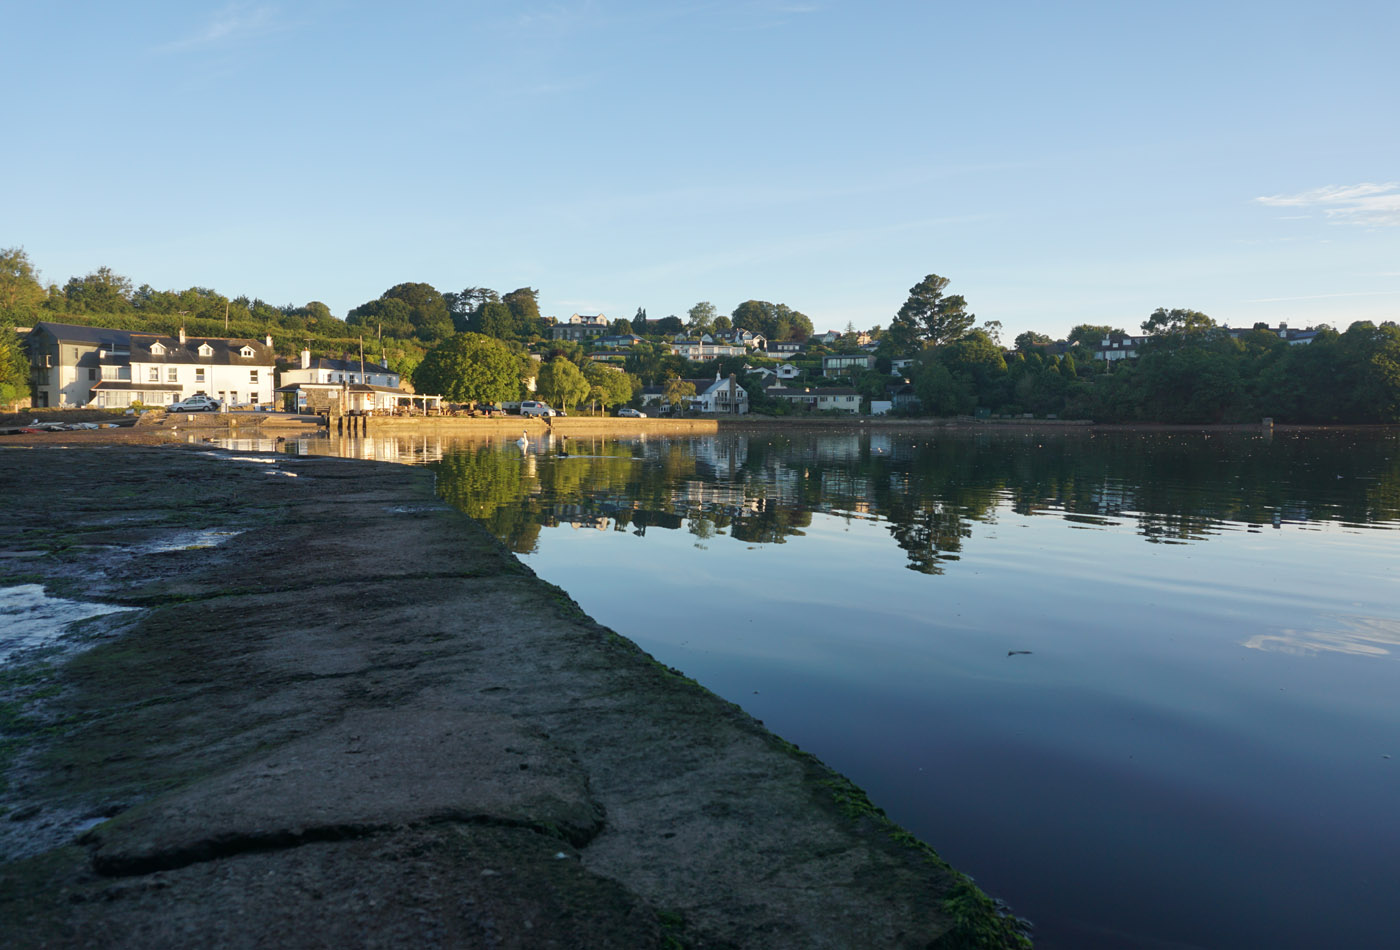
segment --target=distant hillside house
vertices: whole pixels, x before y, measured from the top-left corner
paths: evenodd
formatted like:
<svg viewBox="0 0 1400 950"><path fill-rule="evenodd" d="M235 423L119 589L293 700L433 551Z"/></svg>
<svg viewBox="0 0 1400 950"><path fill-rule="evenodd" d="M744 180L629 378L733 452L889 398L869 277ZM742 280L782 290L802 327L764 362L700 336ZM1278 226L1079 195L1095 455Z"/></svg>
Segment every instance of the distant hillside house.
<svg viewBox="0 0 1400 950"><path fill-rule="evenodd" d="M1094 360L1115 361L1137 357L1140 346L1148 340L1148 336L1135 336L1124 334L1106 334L1096 346L1091 347Z"/></svg>
<svg viewBox="0 0 1400 950"><path fill-rule="evenodd" d="M557 340L584 341L608 334L610 323L604 314L580 314L574 313L566 322L560 321L551 328L552 339Z"/></svg>
<svg viewBox="0 0 1400 950"><path fill-rule="evenodd" d="M1312 343L1319 331L1312 328L1302 329L1291 329L1285 324L1280 324L1278 328L1263 327L1258 329L1278 337L1291 345L1306 345ZM1224 330L1233 338L1237 338L1256 332L1256 328L1235 328L1225 327Z"/></svg>
<svg viewBox="0 0 1400 950"><path fill-rule="evenodd" d="M605 335L598 337L596 342L598 346L611 348L630 347L638 343L642 342L642 338L633 332L628 334L612 335Z"/></svg>
<svg viewBox="0 0 1400 950"><path fill-rule="evenodd" d="M828 387L788 388L779 384L768 388L764 391L769 397L781 399L811 411L834 410L858 414L862 403L860 393L852 387Z"/></svg>
<svg viewBox="0 0 1400 950"><path fill-rule="evenodd" d="M854 370L859 369L866 370L873 369L875 361L874 355L867 353L841 354L823 355L822 360L822 375L828 377L847 376Z"/></svg>
<svg viewBox="0 0 1400 950"><path fill-rule="evenodd" d="M693 411L724 414L744 414L749 412L748 393L732 374L725 379L717 375L715 379L686 379L695 387L696 395L689 400L687 408ZM661 386L644 386L638 394L641 404L645 407L652 407L664 412L670 411L670 405L665 398L665 388Z"/></svg>
<svg viewBox="0 0 1400 950"><path fill-rule="evenodd" d="M726 331L718 331L715 335L716 341L744 346L749 349L765 349L767 341L764 336L741 328L736 328Z"/></svg>
<svg viewBox="0 0 1400 950"><path fill-rule="evenodd" d="M714 380L690 380L696 387L696 396L692 398L690 408L699 412L729 414L746 414L749 410L748 395L743 386L739 385L734 374L730 374L727 378L723 378L717 373Z"/></svg>
<svg viewBox="0 0 1400 950"><path fill-rule="evenodd" d="M670 352L691 361L702 362L723 357L746 355L747 350L743 345L687 340L669 343Z"/></svg>
<svg viewBox="0 0 1400 950"><path fill-rule="evenodd" d="M188 338L182 330L175 336L40 321L24 340L30 361L35 407L125 407L137 403L152 406L167 405L196 394L207 394L230 406L268 406L273 400L275 356L270 335L263 342L238 338Z"/></svg>
<svg viewBox="0 0 1400 950"><path fill-rule="evenodd" d="M767 340L766 350L770 355L781 356L795 355L803 353L807 347L804 343L796 341L779 341Z"/></svg>

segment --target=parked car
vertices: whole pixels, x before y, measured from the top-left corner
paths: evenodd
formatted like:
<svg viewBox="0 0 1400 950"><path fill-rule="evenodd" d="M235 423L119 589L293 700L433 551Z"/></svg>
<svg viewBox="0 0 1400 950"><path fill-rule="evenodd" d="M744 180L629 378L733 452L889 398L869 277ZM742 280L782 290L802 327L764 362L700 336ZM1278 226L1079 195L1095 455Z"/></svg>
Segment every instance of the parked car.
<svg viewBox="0 0 1400 950"><path fill-rule="evenodd" d="M209 411L218 412L221 408L219 401L204 394L196 394L167 406L167 412L192 412Z"/></svg>
<svg viewBox="0 0 1400 950"><path fill-rule="evenodd" d="M617 417L642 418L648 417L646 413L630 407L624 407L617 410Z"/></svg>
<svg viewBox="0 0 1400 950"><path fill-rule="evenodd" d="M526 400L521 403L520 412L521 416L552 416L556 414L554 410L546 403L534 400Z"/></svg>

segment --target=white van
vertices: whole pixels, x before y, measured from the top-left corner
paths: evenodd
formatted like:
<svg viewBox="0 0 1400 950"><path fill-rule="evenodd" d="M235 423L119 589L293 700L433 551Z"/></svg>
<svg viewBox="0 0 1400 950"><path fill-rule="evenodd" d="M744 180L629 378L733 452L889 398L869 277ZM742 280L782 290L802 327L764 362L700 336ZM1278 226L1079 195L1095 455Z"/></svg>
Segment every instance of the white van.
<svg viewBox="0 0 1400 950"><path fill-rule="evenodd" d="M520 412L522 416L551 416L555 415L555 411L544 402L532 400L526 400L521 403Z"/></svg>

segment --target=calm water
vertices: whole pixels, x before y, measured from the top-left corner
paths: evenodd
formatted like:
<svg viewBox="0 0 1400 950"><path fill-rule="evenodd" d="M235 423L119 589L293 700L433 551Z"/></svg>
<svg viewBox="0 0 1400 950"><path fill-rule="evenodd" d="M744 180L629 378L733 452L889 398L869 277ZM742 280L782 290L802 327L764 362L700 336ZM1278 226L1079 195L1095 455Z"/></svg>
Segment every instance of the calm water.
<svg viewBox="0 0 1400 950"><path fill-rule="evenodd" d="M933 429L924 433L572 440L565 458L556 446L385 439L294 447L433 464L444 496L483 521L543 577L566 588L589 613L752 713L866 788L875 802L1035 923L1039 948L1384 947L1400 942L1400 536L1400 437L1388 432L1264 436L968 434Z"/></svg>

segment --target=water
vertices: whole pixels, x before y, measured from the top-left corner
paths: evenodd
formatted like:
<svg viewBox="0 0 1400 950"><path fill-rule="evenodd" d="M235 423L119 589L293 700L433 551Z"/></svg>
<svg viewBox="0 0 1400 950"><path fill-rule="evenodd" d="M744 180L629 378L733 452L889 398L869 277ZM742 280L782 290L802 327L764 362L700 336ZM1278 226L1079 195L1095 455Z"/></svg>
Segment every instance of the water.
<svg viewBox="0 0 1400 950"><path fill-rule="evenodd" d="M93 602L82 602L49 596L40 584L23 584L0 588L0 668L29 651L49 645L56 641L76 622L132 608Z"/></svg>
<svg viewBox="0 0 1400 950"><path fill-rule="evenodd" d="M443 496L482 520L543 577L566 588L590 614L734 702L864 786L876 803L1036 924L1039 948L1390 946L1399 941L1393 895L1400 891L1400 557L1400 442L1392 431L1262 435L1005 434L931 431L573 441L566 458L553 446L394 440L346 443L353 454L433 463Z"/></svg>

